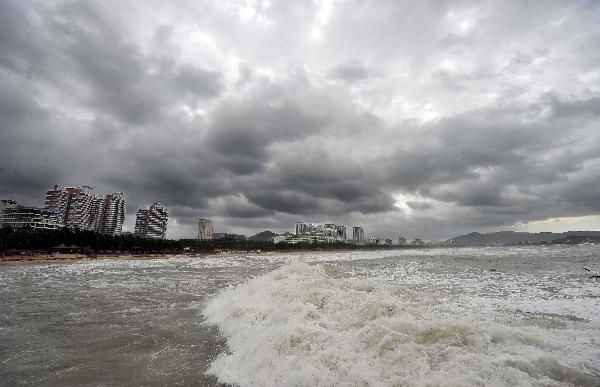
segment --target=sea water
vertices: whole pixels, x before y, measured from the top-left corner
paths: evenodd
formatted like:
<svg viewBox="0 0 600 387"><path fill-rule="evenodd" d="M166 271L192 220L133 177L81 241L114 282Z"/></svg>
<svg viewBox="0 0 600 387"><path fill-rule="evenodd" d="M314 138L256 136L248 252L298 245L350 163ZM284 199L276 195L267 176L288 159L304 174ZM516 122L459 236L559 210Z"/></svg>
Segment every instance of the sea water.
<svg viewBox="0 0 600 387"><path fill-rule="evenodd" d="M600 246L574 246L422 249L187 258L139 261L111 260L0 267L0 385L104 385L376 386L477 385L519 386L600 385L600 280L589 277L600 272Z"/></svg>

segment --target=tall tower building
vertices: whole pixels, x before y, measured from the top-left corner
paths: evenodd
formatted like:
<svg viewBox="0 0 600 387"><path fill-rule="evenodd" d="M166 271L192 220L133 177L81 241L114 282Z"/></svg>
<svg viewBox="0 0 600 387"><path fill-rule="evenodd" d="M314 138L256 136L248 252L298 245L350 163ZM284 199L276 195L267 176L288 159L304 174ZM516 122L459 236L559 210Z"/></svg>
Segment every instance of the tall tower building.
<svg viewBox="0 0 600 387"><path fill-rule="evenodd" d="M136 221L134 233L137 236L150 238L165 239L168 220L168 210L159 203L154 203L147 209L140 208L136 215Z"/></svg>
<svg viewBox="0 0 600 387"><path fill-rule="evenodd" d="M97 199L95 213L95 230L100 233L110 235L121 235L122 231L122 227L125 219L126 205L125 195L119 191L115 193L106 195L104 198Z"/></svg>
<svg viewBox="0 0 600 387"><path fill-rule="evenodd" d="M45 204L44 208L55 213L60 224L72 228L78 228L84 230L93 230L95 225L95 221L97 202L97 198L92 192L92 187L88 186L72 187L63 187L56 185L46 192Z"/></svg>
<svg viewBox="0 0 600 387"><path fill-rule="evenodd" d="M44 208L49 211L54 212L56 215L58 223L62 225L66 225L67 216L70 199L69 194L65 189L65 188L58 185L54 185L53 187L46 191L45 203Z"/></svg>
<svg viewBox="0 0 600 387"><path fill-rule="evenodd" d="M353 228L353 243L358 245L362 245L365 241L364 236L364 231L362 227L356 226L354 227Z"/></svg>
<svg viewBox="0 0 600 387"><path fill-rule="evenodd" d="M200 218L199 220L198 227L198 235L197 239L206 240L212 240L213 238L213 223L212 221L208 219L204 219Z"/></svg>
<svg viewBox="0 0 600 387"><path fill-rule="evenodd" d="M69 200L66 222L66 226L70 228L78 228L82 230L94 230L95 218L97 210L97 197L92 192L92 186L82 186L80 187L71 187L65 188L69 195Z"/></svg>
<svg viewBox="0 0 600 387"><path fill-rule="evenodd" d="M336 228L336 241L339 242L345 242L347 238L346 230L346 226L341 225L337 225Z"/></svg>
<svg viewBox="0 0 600 387"><path fill-rule="evenodd" d="M124 194L119 192L107 195L103 198L98 198L92 191L92 186L68 187L63 187L55 185L46 192L44 209L54 213L59 224L71 228L78 228L82 230L93 230L104 234L113 235L117 235L121 234L123 224L125 215L125 207L126 203Z"/></svg>

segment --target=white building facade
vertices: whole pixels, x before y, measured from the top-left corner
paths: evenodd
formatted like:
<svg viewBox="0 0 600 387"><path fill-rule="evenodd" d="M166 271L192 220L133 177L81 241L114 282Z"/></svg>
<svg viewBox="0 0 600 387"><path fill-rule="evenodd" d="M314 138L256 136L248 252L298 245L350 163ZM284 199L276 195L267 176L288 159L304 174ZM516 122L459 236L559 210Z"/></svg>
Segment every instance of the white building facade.
<svg viewBox="0 0 600 387"><path fill-rule="evenodd" d="M92 186L66 187L55 185L46 192L44 209L54 213L59 224L71 228L77 228L83 230L91 230L110 235L120 235L122 232L122 226L124 222L126 207L125 195L119 192L106 195L102 198L98 198L93 192Z"/></svg>
<svg viewBox="0 0 600 387"><path fill-rule="evenodd" d="M353 226L353 234L352 239L354 244L361 245L365 244L365 241L364 232L363 228L359 226L355 226L354 228Z"/></svg>
<svg viewBox="0 0 600 387"><path fill-rule="evenodd" d="M8 226L14 229L29 227L33 229L44 229L51 230L60 228L61 224L57 221L56 214L43 208L21 206L20 204L13 207L5 207L0 218L0 223L4 226Z"/></svg>
<svg viewBox="0 0 600 387"><path fill-rule="evenodd" d="M168 221L168 210L159 203L154 203L147 209L140 208L137 212L134 233L134 235L147 238L165 239Z"/></svg>
<svg viewBox="0 0 600 387"><path fill-rule="evenodd" d="M118 191L117 193L109 194L103 198L97 199L96 203L95 230L100 233L108 235L121 235L126 211L126 202L125 195Z"/></svg>

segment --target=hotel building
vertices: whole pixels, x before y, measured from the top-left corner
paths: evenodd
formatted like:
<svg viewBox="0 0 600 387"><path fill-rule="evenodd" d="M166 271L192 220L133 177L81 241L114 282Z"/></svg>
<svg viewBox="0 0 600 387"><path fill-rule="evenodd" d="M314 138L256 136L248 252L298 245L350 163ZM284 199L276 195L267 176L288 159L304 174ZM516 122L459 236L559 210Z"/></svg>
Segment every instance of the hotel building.
<svg viewBox="0 0 600 387"><path fill-rule="evenodd" d="M91 230L110 235L117 235L121 234L125 215L125 208L126 204L125 195L119 192L107 195L103 198L98 198L92 191L93 187L84 185L79 187L63 187L55 185L46 192L44 209L53 212L56 216L57 222L62 226L84 230Z"/></svg>
<svg viewBox="0 0 600 387"><path fill-rule="evenodd" d="M122 227L125 219L126 205L125 195L120 192L106 195L104 198L96 199L96 210L95 231L108 235L121 235L122 231Z"/></svg>
<svg viewBox="0 0 600 387"><path fill-rule="evenodd" d="M363 228L358 226L354 226L356 227L353 227L353 243L358 245L362 245L365 243L364 232Z"/></svg>
<svg viewBox="0 0 600 387"><path fill-rule="evenodd" d="M3 207L0 222L3 226L9 226L14 229L28 227L35 229L57 229L61 227L54 212L42 208L21 206L21 205Z"/></svg>
<svg viewBox="0 0 600 387"><path fill-rule="evenodd" d="M140 208L137 212L134 233L137 236L148 238L165 239L168 220L168 210L159 203L154 203L147 209Z"/></svg>
<svg viewBox="0 0 600 387"><path fill-rule="evenodd" d="M287 243L337 243L346 241L346 227L341 225L332 224L318 225L310 223L298 222L296 224L296 235L287 239Z"/></svg>
<svg viewBox="0 0 600 387"><path fill-rule="evenodd" d="M324 233L325 239L327 243L337 243L346 241L346 227L341 225L331 224L324 224Z"/></svg>

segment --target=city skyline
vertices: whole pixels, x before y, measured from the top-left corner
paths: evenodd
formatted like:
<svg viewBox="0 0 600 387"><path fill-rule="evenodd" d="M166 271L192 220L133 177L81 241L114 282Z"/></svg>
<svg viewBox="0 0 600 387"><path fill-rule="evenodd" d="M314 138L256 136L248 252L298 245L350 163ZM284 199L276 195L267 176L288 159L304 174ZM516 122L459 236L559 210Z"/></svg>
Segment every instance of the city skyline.
<svg viewBox="0 0 600 387"><path fill-rule="evenodd" d="M319 1L294 3L272 2L141 2L108 0L104 2L57 1L53 2L4 1L0 9L0 198L38 207L45 205L39 193L56 182L72 185L92 184L98 192L125 192L128 206L122 230L134 232L135 210L156 199L169 209L168 239L196 236L199 216L212 219L220 231L251 235L264 230L283 232L300 219L362 226L368 236L419 238L441 240L472 231L514 230L537 231L600 230L600 79L598 50L600 7L596 2L397 2Z"/></svg>

